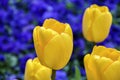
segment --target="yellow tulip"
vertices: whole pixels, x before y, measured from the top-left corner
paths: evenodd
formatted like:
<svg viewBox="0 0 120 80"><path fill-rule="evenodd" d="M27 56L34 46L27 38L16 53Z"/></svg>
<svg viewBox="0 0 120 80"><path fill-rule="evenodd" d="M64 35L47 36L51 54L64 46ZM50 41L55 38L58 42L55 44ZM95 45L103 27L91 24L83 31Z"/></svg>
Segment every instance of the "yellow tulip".
<svg viewBox="0 0 120 80"><path fill-rule="evenodd" d="M27 61L25 71L25 75L24 79L27 80L51 80L52 70L51 69L44 66L40 64L39 60L38 59L38 58L33 59L35 60L30 59Z"/></svg>
<svg viewBox="0 0 120 80"><path fill-rule="evenodd" d="M82 27L83 34L86 40L87 39L89 41L94 42L98 43L96 42L101 42L105 40L109 33L112 22L112 17L111 13L110 13L108 8L105 6L99 6L94 4L92 5L88 8L85 10L83 18Z"/></svg>
<svg viewBox="0 0 120 80"><path fill-rule="evenodd" d="M120 80L120 74L119 76L120 72L120 51L115 50L117 49L107 48L103 46L95 46L93 49L91 56L90 54L87 54L84 58L84 62L87 78L89 80Z"/></svg>
<svg viewBox="0 0 120 80"><path fill-rule="evenodd" d="M41 63L42 64L52 69L57 70L58 70L64 67L68 62L71 56L72 51L73 47L73 36L72 31L69 24L65 23L66 24L62 23L61 23L56 20L52 19L46 19L44 22L43 26L42 27L38 26L36 26L33 32L33 36L35 49L38 57Z"/></svg>

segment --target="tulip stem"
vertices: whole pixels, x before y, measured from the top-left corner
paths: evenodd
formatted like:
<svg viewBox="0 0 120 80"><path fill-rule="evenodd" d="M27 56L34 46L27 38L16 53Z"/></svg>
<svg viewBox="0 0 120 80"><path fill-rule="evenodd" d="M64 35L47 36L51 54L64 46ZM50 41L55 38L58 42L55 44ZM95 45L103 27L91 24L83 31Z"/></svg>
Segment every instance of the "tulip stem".
<svg viewBox="0 0 120 80"><path fill-rule="evenodd" d="M56 70L52 70L52 80L55 80L56 74Z"/></svg>
<svg viewBox="0 0 120 80"><path fill-rule="evenodd" d="M92 45L93 47L97 45L97 43L93 42Z"/></svg>
<svg viewBox="0 0 120 80"><path fill-rule="evenodd" d="M93 44L94 46L97 45L95 42Z"/></svg>

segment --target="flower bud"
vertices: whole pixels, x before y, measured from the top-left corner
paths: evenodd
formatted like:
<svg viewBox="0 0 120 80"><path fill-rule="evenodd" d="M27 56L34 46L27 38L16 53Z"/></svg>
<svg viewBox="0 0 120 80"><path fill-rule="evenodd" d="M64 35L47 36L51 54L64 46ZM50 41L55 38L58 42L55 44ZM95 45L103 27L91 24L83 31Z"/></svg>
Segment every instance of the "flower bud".
<svg viewBox="0 0 120 80"><path fill-rule="evenodd" d="M112 17L111 13L110 13L108 8L105 6L100 6L93 4L95 5L92 5L88 8L85 10L83 18L82 27L83 34L86 40L87 39L89 41L99 43L97 42L101 42L104 41L107 37L110 31L110 29L112 22Z"/></svg>
<svg viewBox="0 0 120 80"><path fill-rule="evenodd" d="M35 49L38 57L42 65L44 65L52 69L57 70L58 70L64 67L68 62L71 56L73 47L73 38L72 31L69 24L65 23L66 24L62 23L61 23L56 20L52 19L46 19L42 27L38 26L36 26L33 32L33 36Z"/></svg>
<svg viewBox="0 0 120 80"><path fill-rule="evenodd" d="M87 80L120 80L120 75L119 77L120 71L120 51L116 50L117 49L107 48L103 46L95 46L93 49L91 56L90 54L87 54L84 58L84 62L87 78Z"/></svg>
<svg viewBox="0 0 120 80"><path fill-rule="evenodd" d="M44 66L40 64L39 60L38 59L38 58L33 59L35 60L30 59L27 61L25 71L25 75L24 79L27 80L51 80L52 70L51 69Z"/></svg>

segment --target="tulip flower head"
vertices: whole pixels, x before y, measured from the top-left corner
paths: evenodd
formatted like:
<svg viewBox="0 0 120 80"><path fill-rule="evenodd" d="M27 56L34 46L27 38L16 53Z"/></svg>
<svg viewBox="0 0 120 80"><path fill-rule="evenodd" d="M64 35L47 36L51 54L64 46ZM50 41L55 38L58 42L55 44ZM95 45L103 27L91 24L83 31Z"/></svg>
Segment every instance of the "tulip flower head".
<svg viewBox="0 0 120 80"><path fill-rule="evenodd" d="M99 43L97 42L101 42L104 41L107 37L110 31L110 29L112 22L112 16L109 10L106 6L99 6L94 4L92 5L85 10L83 18L82 27L83 34L86 40L87 39L89 41Z"/></svg>
<svg viewBox="0 0 120 80"><path fill-rule="evenodd" d="M25 71L25 78L23 79L28 80L51 80L52 70L51 69L44 66L40 64L39 60L38 59L38 58L33 59L35 60L30 59L27 61Z"/></svg>
<svg viewBox="0 0 120 80"><path fill-rule="evenodd" d="M116 50L117 49L107 48L103 46L95 46L93 49L91 56L90 54L87 54L84 58L84 63L87 76L87 80L120 80L120 75L119 77L120 71L120 51Z"/></svg>
<svg viewBox="0 0 120 80"><path fill-rule="evenodd" d="M73 47L73 36L72 31L69 24L65 23L66 24L62 23L61 23L56 20L52 19L46 19L43 24L42 27L38 26L36 26L33 32L33 36L35 49L38 57L41 63L42 64L52 69L57 70L61 69L62 68L67 64L71 56L72 51Z"/></svg>

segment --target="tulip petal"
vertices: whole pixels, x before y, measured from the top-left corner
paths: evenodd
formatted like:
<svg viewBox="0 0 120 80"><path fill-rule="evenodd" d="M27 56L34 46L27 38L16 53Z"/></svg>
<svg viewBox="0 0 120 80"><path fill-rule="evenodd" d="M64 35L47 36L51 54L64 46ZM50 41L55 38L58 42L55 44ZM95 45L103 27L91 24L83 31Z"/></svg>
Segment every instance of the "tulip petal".
<svg viewBox="0 0 120 80"><path fill-rule="evenodd" d="M101 56L101 53L107 48L103 46L94 46L93 50L92 51L92 55L97 55Z"/></svg>
<svg viewBox="0 0 120 80"><path fill-rule="evenodd" d="M95 22L96 17L98 17L101 13L99 9L97 8L91 8L93 9L88 8L85 12L84 14L83 21L83 33L85 38L89 41L93 41L92 29L93 27L92 28L93 25L94 20Z"/></svg>
<svg viewBox="0 0 120 80"><path fill-rule="evenodd" d="M50 40L44 49L44 55L47 55L45 56L44 57L45 62L47 65L46 66L54 69L57 70L62 68L66 65L70 58L72 51L73 43L71 38L68 34L62 33L61 35L57 35L51 40Z"/></svg>
<svg viewBox="0 0 120 80"><path fill-rule="evenodd" d="M91 55L91 57L89 53L88 55L85 56L84 61L86 72L87 74L87 78L90 80L104 80L104 76L103 73L106 68L113 62L112 60L108 58L102 57L95 55Z"/></svg>
<svg viewBox="0 0 120 80"><path fill-rule="evenodd" d="M100 80L100 76L98 72L97 73L98 69L95 64L95 58L93 57L89 54L87 54L84 59L85 69L86 69L87 79L90 80Z"/></svg>
<svg viewBox="0 0 120 80"><path fill-rule="evenodd" d="M120 51L116 50L117 49L107 48L103 46L95 46L91 55L89 54L85 56L84 61L86 72L88 80L120 80L120 76L119 75L120 71L119 67L120 69Z"/></svg>
<svg viewBox="0 0 120 80"><path fill-rule="evenodd" d="M39 37L40 31L40 27L38 26L34 28L33 35L34 44L36 53L37 53L38 57L41 56L39 59L43 59L43 55L44 56L42 52L43 50L43 44L42 44L40 36Z"/></svg>
<svg viewBox="0 0 120 80"><path fill-rule="evenodd" d="M39 58L34 58L33 60L31 59L28 60L26 64L25 72L25 76L24 79L27 80L50 80L51 78L52 70L51 69L44 66L40 64L39 60L37 59Z"/></svg>
<svg viewBox="0 0 120 80"><path fill-rule="evenodd" d="M118 60L118 59L120 56L120 51L114 50L112 53L111 51L107 57L113 60L114 61Z"/></svg>
<svg viewBox="0 0 120 80"><path fill-rule="evenodd" d="M95 4L94 4L89 7L91 8L97 8L102 12L108 12L109 11L108 7L104 6L99 6Z"/></svg>
<svg viewBox="0 0 120 80"><path fill-rule="evenodd" d="M92 41L92 35L88 34L91 33L91 30L89 30L91 26L92 22L91 19L91 15L90 17L91 13L91 12L89 8L87 8L84 14L83 19L82 25L83 27L82 28L83 34L86 39L90 41Z"/></svg>
<svg viewBox="0 0 120 80"><path fill-rule="evenodd" d="M83 34L85 38L89 41L94 42L101 42L108 36L110 29L112 21L112 17L111 13L110 13L108 8L105 6L99 6L95 4L92 5L88 8L85 10L83 18L82 27Z"/></svg>
<svg viewBox="0 0 120 80"><path fill-rule="evenodd" d="M52 40L52 36L53 38L57 33L58 35L58 33L50 29L45 29L44 27L40 27L38 26L34 29L33 36L35 39L37 38L38 42L37 43L39 42L41 47L43 47L48 43L51 38ZM36 37L34 37L34 36L35 36Z"/></svg>
<svg viewBox="0 0 120 80"><path fill-rule="evenodd" d="M41 68L45 66L41 65L41 64L38 58L34 58L36 59L33 59L32 64L34 68L33 67L32 73L33 75L37 73L36 72Z"/></svg>
<svg viewBox="0 0 120 80"><path fill-rule="evenodd" d="M86 74L88 80L94 80L94 75L93 77L94 73L92 70L91 72L91 68L90 70L88 66L89 66L89 64L90 54L86 54L88 55L85 55L84 59L84 63Z"/></svg>
<svg viewBox="0 0 120 80"><path fill-rule="evenodd" d="M120 55L118 58L118 61L120 61Z"/></svg>
<svg viewBox="0 0 120 80"><path fill-rule="evenodd" d="M94 46L93 50L92 55L98 55L102 57L106 57L112 59L113 61L117 60L120 55L120 51L115 50L117 49L107 48L103 46Z"/></svg>
<svg viewBox="0 0 120 80"><path fill-rule="evenodd" d="M110 29L112 21L112 17L111 13L107 12L102 14L98 17L97 17L93 24L92 30L93 38L95 42L100 42L104 40L104 38L105 40L108 35L110 30Z"/></svg>
<svg viewBox="0 0 120 80"><path fill-rule="evenodd" d="M51 80L51 78L52 70L44 66L43 67L38 69L38 72L37 70L35 77L37 78L34 80Z"/></svg>
<svg viewBox="0 0 120 80"><path fill-rule="evenodd" d="M94 55L93 59L94 57L94 65L96 66L97 72L98 74L99 72L98 76L100 77L99 80L104 80L105 78L103 74L103 73L108 66L114 62L110 59L105 57L99 57ZM97 78L97 80L98 80L98 79Z"/></svg>
<svg viewBox="0 0 120 80"><path fill-rule="evenodd" d="M104 13L104 12L108 12L109 11L108 7L104 6L100 6L102 7L99 7L100 11Z"/></svg>
<svg viewBox="0 0 120 80"><path fill-rule="evenodd" d="M25 75L24 79L27 80L32 80L33 78L32 79L32 74L33 72L31 74L32 69L33 70L32 59L29 59L26 64L25 73ZM30 75L29 77L27 76Z"/></svg>
<svg viewBox="0 0 120 80"><path fill-rule="evenodd" d="M109 57L110 53L112 53L114 50L115 52L115 49L107 48L103 46L97 46L99 47L95 46L93 49L92 55L99 55L101 57L107 57L111 58Z"/></svg>
<svg viewBox="0 0 120 80"><path fill-rule="evenodd" d="M44 22L43 27L45 27L47 29L48 28L53 30L59 33L65 32L64 31L65 29L65 25L62 23L61 23L58 21L54 19L46 19Z"/></svg>
<svg viewBox="0 0 120 80"><path fill-rule="evenodd" d="M33 39L35 43L34 45L36 45L36 44L40 46L38 47L42 47L42 43L41 43L39 35L40 31L40 26L36 26L33 31Z"/></svg>
<svg viewBox="0 0 120 80"><path fill-rule="evenodd" d="M73 38L72 30L70 26L70 25L66 23L65 25L66 27L64 32L70 36L71 36L72 40Z"/></svg>
<svg viewBox="0 0 120 80"><path fill-rule="evenodd" d="M119 77L120 71L120 61L116 61L110 65L104 72L105 78L104 80L120 80L120 75Z"/></svg>
<svg viewBox="0 0 120 80"><path fill-rule="evenodd" d="M43 56L44 56L43 52L44 48L49 41L50 40L56 35L59 34L54 31L50 29L45 29L44 27L40 27L38 26L36 27L35 28L33 32L33 36L35 49L38 57L39 57L40 61L43 60Z"/></svg>
<svg viewBox="0 0 120 80"><path fill-rule="evenodd" d="M99 6L95 4L93 4L89 7L92 8L98 8Z"/></svg>

